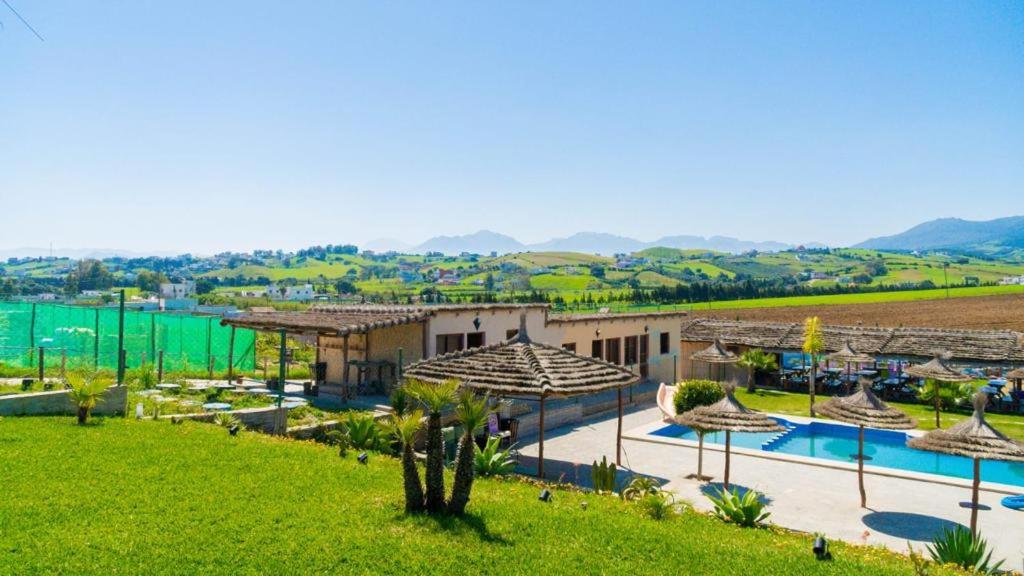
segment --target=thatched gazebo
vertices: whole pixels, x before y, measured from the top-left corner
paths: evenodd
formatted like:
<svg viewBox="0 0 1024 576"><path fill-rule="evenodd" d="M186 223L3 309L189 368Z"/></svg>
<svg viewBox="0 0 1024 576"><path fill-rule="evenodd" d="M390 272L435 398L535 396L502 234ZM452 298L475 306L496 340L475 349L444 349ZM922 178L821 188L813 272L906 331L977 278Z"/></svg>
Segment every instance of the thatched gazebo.
<svg viewBox="0 0 1024 576"><path fill-rule="evenodd" d="M845 365L847 373L847 380L845 388L848 394L853 381L851 371L852 364L873 363L876 359L872 356L858 352L852 346L850 340L847 340L841 349L826 356L826 360L830 362L839 362Z"/></svg>
<svg viewBox="0 0 1024 576"><path fill-rule="evenodd" d="M747 408L734 397L735 383L723 383L722 387L726 396L714 404L695 408L677 417L676 422L692 428L713 431L725 431L725 465L723 485L727 491L729 487L731 442L731 432L746 432L763 433L784 431L784 429L778 422L759 412Z"/></svg>
<svg viewBox="0 0 1024 576"><path fill-rule="evenodd" d="M916 378L929 379L934 381L934 399L935 421L936 428L941 428L940 413L940 389L941 383L960 383L970 381L970 377L950 367L946 361L947 353L936 354L932 360L926 363L912 366L905 369L904 373Z"/></svg>
<svg viewBox="0 0 1024 576"><path fill-rule="evenodd" d="M987 395L979 392L973 397L974 411L971 417L946 430L934 430L921 437L908 440L908 446L917 449L967 457L973 459L973 475L970 528L973 535L977 533L977 517L981 459L1009 461L1024 461L1024 443L1009 439L986 422L984 413L988 400Z"/></svg>
<svg viewBox="0 0 1024 576"><path fill-rule="evenodd" d="M618 422L616 440L616 461L620 463L623 407L621 389L637 382L640 378L626 368L559 348L531 341L527 333L525 315L522 315L517 336L503 343L458 351L423 360L408 367L403 373L403 377L434 383L455 379L463 386L479 392L497 396L539 399L539 425L538 476L544 478L544 434L545 400L549 398L566 398L593 394L614 389L618 390Z"/></svg>
<svg viewBox="0 0 1024 576"><path fill-rule="evenodd" d="M864 435L865 427L899 430L914 429L917 424L916 420L899 410L888 406L872 392L870 380L863 378L860 381L860 390L847 397L832 397L826 402L815 405L816 412L839 421L857 425L859 429L857 458L858 464L858 478L861 501L861 507L866 507L866 493L864 485Z"/></svg>
<svg viewBox="0 0 1024 576"><path fill-rule="evenodd" d="M717 337L707 348L694 353L690 358L691 360L705 362L712 365L720 366L724 364L735 364L740 359L734 354L726 349ZM716 377L720 380L720 369Z"/></svg>
<svg viewBox="0 0 1024 576"><path fill-rule="evenodd" d="M1015 389L1017 392L1021 392L1024 385L1024 368L1018 368L1011 371L1006 374L1005 377L1008 381L1014 382Z"/></svg>

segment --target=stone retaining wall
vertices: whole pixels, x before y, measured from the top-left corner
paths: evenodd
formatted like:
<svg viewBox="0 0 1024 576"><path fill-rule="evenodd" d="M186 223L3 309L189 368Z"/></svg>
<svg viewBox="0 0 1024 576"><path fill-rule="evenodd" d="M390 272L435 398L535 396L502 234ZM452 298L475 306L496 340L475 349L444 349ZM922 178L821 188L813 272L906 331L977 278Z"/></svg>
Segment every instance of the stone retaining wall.
<svg viewBox="0 0 1024 576"><path fill-rule="evenodd" d="M270 434L284 434L287 429L287 408L269 407L242 409L224 412L238 418L247 429L254 430ZM212 422L216 417L217 412L207 412L205 413L169 415L160 416L160 420L185 419L206 422Z"/></svg>
<svg viewBox="0 0 1024 576"><path fill-rule="evenodd" d="M48 391L0 396L0 416L45 415L74 415L77 411L77 407L70 399L68 390ZM127 397L127 386L112 386L106 390L91 414L98 416L107 416L124 414Z"/></svg>

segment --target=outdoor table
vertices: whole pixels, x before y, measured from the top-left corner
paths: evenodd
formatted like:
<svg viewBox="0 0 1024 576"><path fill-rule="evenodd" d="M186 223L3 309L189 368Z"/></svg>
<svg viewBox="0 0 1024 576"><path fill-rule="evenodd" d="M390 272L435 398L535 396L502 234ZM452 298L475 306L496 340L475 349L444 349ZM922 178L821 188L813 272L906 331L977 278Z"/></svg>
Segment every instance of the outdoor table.
<svg viewBox="0 0 1024 576"><path fill-rule="evenodd" d="M231 409L231 405L227 403L213 402L211 403L206 403L201 406L206 410L211 411L223 411Z"/></svg>
<svg viewBox="0 0 1024 576"><path fill-rule="evenodd" d="M829 367L831 368L826 368L821 371L831 374L839 374L844 372L845 371L841 368L833 368Z"/></svg>
<svg viewBox="0 0 1024 576"><path fill-rule="evenodd" d="M860 376L874 376L878 374L879 373L875 370L868 370L864 369L866 370L859 370L854 373Z"/></svg>
<svg viewBox="0 0 1024 576"><path fill-rule="evenodd" d="M264 388L250 388L243 391L243 393L253 395L265 395L273 393L271 390Z"/></svg>

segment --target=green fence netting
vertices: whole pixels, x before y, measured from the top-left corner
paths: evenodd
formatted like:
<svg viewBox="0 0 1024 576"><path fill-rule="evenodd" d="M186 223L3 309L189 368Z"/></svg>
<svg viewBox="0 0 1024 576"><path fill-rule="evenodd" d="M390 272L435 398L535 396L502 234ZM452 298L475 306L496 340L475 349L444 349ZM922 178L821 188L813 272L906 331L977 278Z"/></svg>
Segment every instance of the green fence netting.
<svg viewBox="0 0 1024 576"><path fill-rule="evenodd" d="M63 361L68 368L81 367L117 369L119 308L72 306L46 303L0 302L0 362L9 366L37 367L39 347L45 348L44 359L45 366L60 366ZM220 326L220 317L126 310L124 317L124 343L127 367L136 367L146 362L154 363L162 350L165 371L187 370L206 371L212 362L215 371L227 371L232 328ZM232 356L235 370L246 371L255 369L255 331L236 329Z"/></svg>

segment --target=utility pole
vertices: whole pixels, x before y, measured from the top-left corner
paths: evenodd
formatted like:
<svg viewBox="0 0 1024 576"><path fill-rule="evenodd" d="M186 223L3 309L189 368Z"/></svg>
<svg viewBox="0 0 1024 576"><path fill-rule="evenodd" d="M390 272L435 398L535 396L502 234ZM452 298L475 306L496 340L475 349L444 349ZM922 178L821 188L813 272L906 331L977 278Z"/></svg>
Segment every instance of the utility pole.
<svg viewBox="0 0 1024 576"><path fill-rule="evenodd" d="M946 294L946 298L949 299L950 295L949 290L948 276L948 272L949 262L943 262L944 281Z"/></svg>

